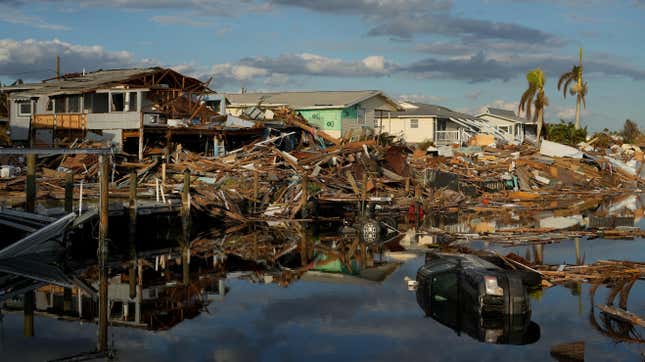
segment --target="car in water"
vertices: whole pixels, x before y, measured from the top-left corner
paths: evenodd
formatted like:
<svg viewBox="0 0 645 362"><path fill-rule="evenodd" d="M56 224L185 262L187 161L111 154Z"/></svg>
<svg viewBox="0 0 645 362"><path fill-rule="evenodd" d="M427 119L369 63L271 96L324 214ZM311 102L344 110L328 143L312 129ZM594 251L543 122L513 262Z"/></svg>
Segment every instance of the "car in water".
<svg viewBox="0 0 645 362"><path fill-rule="evenodd" d="M459 334L464 331L473 338L488 343L513 344L531 344L539 339L540 331L539 326L530 320L531 308L527 287L535 283L535 276L522 271L507 270L484 258L475 255L454 253L428 253L426 257L426 263L417 271L417 302L426 315L455 330Z"/></svg>

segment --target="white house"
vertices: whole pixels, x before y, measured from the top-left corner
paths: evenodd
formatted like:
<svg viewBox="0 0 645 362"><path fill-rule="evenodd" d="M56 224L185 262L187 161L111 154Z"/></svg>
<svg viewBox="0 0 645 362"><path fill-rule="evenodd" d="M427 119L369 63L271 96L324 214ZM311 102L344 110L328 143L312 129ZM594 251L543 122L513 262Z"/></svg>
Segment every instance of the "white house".
<svg viewBox="0 0 645 362"><path fill-rule="evenodd" d="M535 123L522 118L518 117L514 111L490 107L483 113L476 116L484 120L501 133L505 134L505 138L509 141L515 141L522 142L526 139L530 140L536 138L536 131Z"/></svg>
<svg viewBox="0 0 645 362"><path fill-rule="evenodd" d="M471 115L453 111L445 107L415 102L401 102L400 106L405 110L397 112L384 112L379 120L379 132L401 137L408 143L418 143L429 141L437 145L458 144L464 143L474 134L478 133L484 122Z"/></svg>

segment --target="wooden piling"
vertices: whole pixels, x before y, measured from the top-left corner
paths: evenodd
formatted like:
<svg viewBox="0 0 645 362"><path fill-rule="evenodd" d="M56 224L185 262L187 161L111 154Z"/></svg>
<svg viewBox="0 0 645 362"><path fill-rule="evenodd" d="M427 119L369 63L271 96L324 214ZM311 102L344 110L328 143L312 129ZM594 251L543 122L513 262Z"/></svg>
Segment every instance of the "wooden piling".
<svg viewBox="0 0 645 362"><path fill-rule="evenodd" d="M190 170L186 169L184 172L184 177L182 197L182 215L189 215L190 213Z"/></svg>
<svg viewBox="0 0 645 362"><path fill-rule="evenodd" d="M99 322L97 348L98 351L106 351L108 344L108 294L107 271L107 256L108 252L107 245L108 223L109 181L108 177L109 173L108 160L107 155L99 155L100 200L99 207L99 227L98 250L99 278Z"/></svg>
<svg viewBox="0 0 645 362"><path fill-rule="evenodd" d="M65 176L65 210L68 214L73 212L73 202L74 190L73 175L71 172L67 172Z"/></svg>
<svg viewBox="0 0 645 362"><path fill-rule="evenodd" d="M25 211L34 213L35 209L36 187L36 154L31 153L26 155L27 164L27 168L26 185L25 189L26 197Z"/></svg>
<svg viewBox="0 0 645 362"><path fill-rule="evenodd" d="M129 208L132 209L136 209L137 195L137 176L136 172L132 172L129 177Z"/></svg>
<svg viewBox="0 0 645 362"><path fill-rule="evenodd" d="M36 187L36 154L27 154L26 158L27 162L27 172L25 192L26 196L25 211L34 213L35 209ZM34 336L34 291L29 291L23 295L24 328L24 335L28 337Z"/></svg>
<svg viewBox="0 0 645 362"><path fill-rule="evenodd" d="M34 337L34 302L35 298L34 295L34 291L30 291L25 293L23 297L24 327L24 336L29 337Z"/></svg>

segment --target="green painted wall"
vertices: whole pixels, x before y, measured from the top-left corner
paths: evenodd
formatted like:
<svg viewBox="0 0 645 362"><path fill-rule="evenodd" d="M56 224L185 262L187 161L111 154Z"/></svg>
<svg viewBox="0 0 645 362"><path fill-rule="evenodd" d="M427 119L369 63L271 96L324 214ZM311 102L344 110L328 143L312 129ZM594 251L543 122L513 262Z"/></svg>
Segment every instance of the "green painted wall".
<svg viewBox="0 0 645 362"><path fill-rule="evenodd" d="M318 126L323 130L329 130L342 131L342 119L350 119L355 120L357 112L356 107L350 107L343 109L331 109L309 110L298 110L307 121L314 125Z"/></svg>

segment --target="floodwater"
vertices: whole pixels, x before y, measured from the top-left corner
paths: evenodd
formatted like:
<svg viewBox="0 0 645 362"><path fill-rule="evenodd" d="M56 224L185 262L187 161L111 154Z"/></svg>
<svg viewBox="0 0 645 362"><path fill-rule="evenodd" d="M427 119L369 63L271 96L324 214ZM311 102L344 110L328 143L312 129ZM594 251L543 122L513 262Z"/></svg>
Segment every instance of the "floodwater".
<svg viewBox="0 0 645 362"><path fill-rule="evenodd" d="M551 348L558 344L585 341L585 361L641 361L645 359L645 344L641 344L643 329L630 328L602 317L598 310L592 310L593 304L604 304L610 290L600 286L592 302L588 285L556 286L531 295L532 312L530 320L539 327L539 335L533 330L507 328L508 321L480 321L464 315L457 327L448 327L441 321L427 316L417 302L415 292L407 289L406 277L414 279L418 268L424 264L424 253L417 251L390 251L346 264L329 262L328 248L316 249L307 261L319 271L298 280L281 276L276 269L296 271L301 256L290 258L290 253L300 252L299 248L282 250L273 243L273 249L256 246L250 252L260 259L271 259L267 255L282 255L272 267L246 263L239 258L213 267L219 260L193 258L190 274L191 283L199 284L202 289L183 301L201 297L199 307L182 309L179 318L176 305L162 311L166 304L154 304L161 310L143 312L142 324L149 316L152 328L112 325L109 330L109 342L119 361L314 361L340 357L345 360L388 361L556 361L550 355ZM23 337L23 312L5 309L0 327L0 361L40 361L60 359L92 351L96 346L97 326L86 318L82 321L75 317L77 305L63 318L56 318L57 301L47 308L47 293L35 298L49 314L35 313L35 337ZM583 240L579 242L581 253L587 263L602 259L645 261L644 240ZM165 274L157 256L171 254L164 261L169 264L177 263L181 254L170 248L162 252L138 251L141 258L146 260L144 282L163 286L152 299L175 287L181 277L181 266L168 266ZM544 246L542 254L546 264L576 263L575 240L567 240ZM626 308L640 316L645 316L645 281L637 281L631 291ZM112 263L111 284L123 281L128 270L127 247L122 247L122 263ZM473 242L470 247L490 248L523 256L533 252L529 246L505 247ZM231 241L217 237L214 242L206 243L201 252ZM362 262L382 272L371 275L358 266ZM315 242L336 244L331 237L316 235ZM224 274L226 292L222 294L218 283ZM133 320L132 307L126 319ZM636 224L643 228L643 220Z"/></svg>

